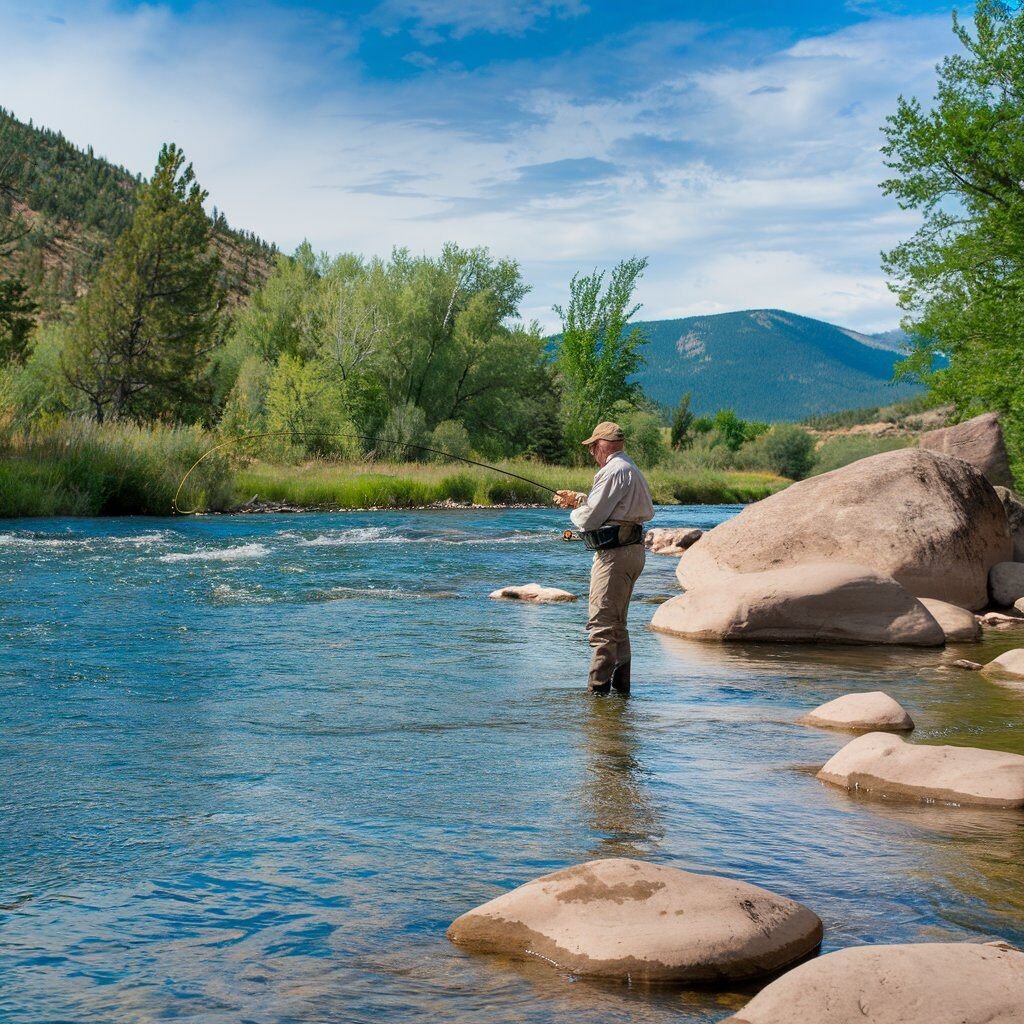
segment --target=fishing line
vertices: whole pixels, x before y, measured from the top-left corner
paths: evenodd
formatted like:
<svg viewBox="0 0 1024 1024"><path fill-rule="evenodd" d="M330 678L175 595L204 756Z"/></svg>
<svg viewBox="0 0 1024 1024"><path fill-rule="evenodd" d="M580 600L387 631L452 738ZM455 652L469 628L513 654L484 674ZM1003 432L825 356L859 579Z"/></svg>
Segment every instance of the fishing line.
<svg viewBox="0 0 1024 1024"><path fill-rule="evenodd" d="M200 463L215 452L230 445L244 441L274 437L325 437L355 439L382 444L396 445L428 452L493 471L514 478L556 495L556 490L546 485L516 473L481 462L423 445L409 442L387 440L374 436L346 433L275 431L249 434L231 438L212 447L201 455L192 465L181 479L172 501L172 512L183 515L197 514L198 509L184 510L178 506L178 499L187 480Z"/></svg>

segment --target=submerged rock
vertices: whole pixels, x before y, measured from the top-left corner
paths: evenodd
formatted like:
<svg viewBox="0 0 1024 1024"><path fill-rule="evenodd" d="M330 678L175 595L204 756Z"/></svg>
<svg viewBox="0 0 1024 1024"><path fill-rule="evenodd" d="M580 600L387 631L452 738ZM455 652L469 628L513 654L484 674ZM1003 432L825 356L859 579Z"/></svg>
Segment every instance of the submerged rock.
<svg viewBox="0 0 1024 1024"><path fill-rule="evenodd" d="M534 956L573 974L634 980L702 982L762 976L797 961L819 946L823 929L818 917L801 904L740 881L689 872L630 859L617 858L590 862L542 876L459 917L448 929L448 936L455 944L479 952Z"/></svg>
<svg viewBox="0 0 1024 1024"><path fill-rule="evenodd" d="M889 733L873 732L853 740L829 760L817 775L818 779L852 790L864 790L886 796L904 796L949 803L1007 808L1024 807L1024 756L1014 754L968 747L913 745Z"/></svg>
<svg viewBox="0 0 1024 1024"><path fill-rule="evenodd" d="M881 691L848 694L826 703L797 720L798 724L853 731L873 731L906 732L914 729L914 723L908 712L893 698Z"/></svg>
<svg viewBox="0 0 1024 1024"><path fill-rule="evenodd" d="M653 554L680 555L700 539L704 531L698 528L653 528L645 532L644 543Z"/></svg>
<svg viewBox="0 0 1024 1024"><path fill-rule="evenodd" d="M923 605L894 580L862 565L831 562L802 565L769 571L731 575L696 588L659 606L650 625L657 631L696 639L798 642L874 643L942 646L945 638L941 627Z"/></svg>
<svg viewBox="0 0 1024 1024"><path fill-rule="evenodd" d="M919 449L903 449L863 459L837 470L795 484L746 508L737 517L708 531L697 544L681 556L676 575L684 589L691 590L722 578L816 562L839 561L865 565L893 578L915 596L934 598L973 610L983 608L988 602L988 569L1013 555L1006 513L990 483L974 467L958 459Z"/></svg>
<svg viewBox="0 0 1024 1024"><path fill-rule="evenodd" d="M543 587L536 583L531 583L521 586L510 586L493 591L488 595L491 599L517 601L521 601L533 603L561 603L577 601L576 595L557 588Z"/></svg>
<svg viewBox="0 0 1024 1024"><path fill-rule="evenodd" d="M936 620L944 631L946 642L972 642L980 640L982 635L982 627L976 616L969 610L945 602L930 598L921 598L920 601Z"/></svg>
<svg viewBox="0 0 1024 1024"><path fill-rule="evenodd" d="M951 666L969 671L980 671L984 666L980 663L965 659L958 659L951 662Z"/></svg>
<svg viewBox="0 0 1024 1024"><path fill-rule="evenodd" d="M1014 607L1017 601L1024 597L1024 563L1013 561L1006 561L995 564L989 571L989 585L992 601L996 605L1002 607Z"/></svg>
<svg viewBox="0 0 1024 1024"><path fill-rule="evenodd" d="M1018 648L1006 652L981 667L983 674L991 676L1018 679L1024 679L1024 649Z"/></svg>
<svg viewBox="0 0 1024 1024"><path fill-rule="evenodd" d="M919 438L920 447L964 460L976 468L994 485L1013 487L1013 480L998 414L986 413L952 426L925 432Z"/></svg>
<svg viewBox="0 0 1024 1024"><path fill-rule="evenodd" d="M722 1024L970 1024L1019 1024L1024 1018L1024 954L1003 944L922 943L916 944L863 946L839 950L798 966L767 986L736 1015Z"/></svg>

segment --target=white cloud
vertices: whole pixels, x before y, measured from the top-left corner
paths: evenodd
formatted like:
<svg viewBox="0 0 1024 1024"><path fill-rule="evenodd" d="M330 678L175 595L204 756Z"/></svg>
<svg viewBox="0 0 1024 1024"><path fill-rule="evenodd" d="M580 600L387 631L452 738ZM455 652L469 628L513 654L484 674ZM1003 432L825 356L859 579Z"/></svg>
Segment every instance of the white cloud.
<svg viewBox="0 0 1024 1024"><path fill-rule="evenodd" d="M586 67L600 64L601 52L551 62L500 64L472 73L420 64L424 70L410 81L391 83L369 77L360 63L358 28L335 19L280 9L228 24L151 7L128 13L101 4L68 6L64 25L37 15L0 16L7 57L0 68L3 104L134 170L149 173L162 141L182 144L211 198L235 223L291 249L307 236L318 249L386 254L394 245L435 252L447 238L518 258L534 288L523 313L552 324L551 303L563 300L570 275L638 252L651 258L640 292L646 318L761 306L784 308L866 330L894 325L899 316L878 267L878 252L911 232L914 221L881 195L880 126L899 93L931 96L934 64L953 44L947 18L885 18L751 59L703 42L698 25L654 26L622 45L621 88L587 84ZM402 10L424 28L440 26L460 31L517 31L535 19L573 12L575 5L542 2L495 5L403 0Z"/></svg>

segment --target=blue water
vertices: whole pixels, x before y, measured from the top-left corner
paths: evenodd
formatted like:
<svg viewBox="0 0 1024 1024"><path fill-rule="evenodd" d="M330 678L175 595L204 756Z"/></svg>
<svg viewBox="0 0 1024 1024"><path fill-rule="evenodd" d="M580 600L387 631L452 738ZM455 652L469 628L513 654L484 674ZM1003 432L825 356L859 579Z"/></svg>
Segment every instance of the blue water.
<svg viewBox="0 0 1024 1024"><path fill-rule="evenodd" d="M803 711L851 689L885 689L907 705L920 727L915 736L1024 751L1024 695L947 666L956 657L986 658L1014 645L1010 638L945 651L698 644L659 636L646 629L657 597L674 593L674 558L650 556L633 605L634 697L586 698L585 603L533 607L486 598L497 586L535 581L585 594L589 560L579 545L560 542L564 513L518 510L146 519L9 521L0 527L0 751L0 1019L15 1024L183 1019L206 1022L421 1021L718 1021L749 995L635 988L573 980L546 966L471 956L448 944L444 929L461 912L541 873L599 856L626 855L745 879L803 901L824 918L826 950L857 943L999 936L1024 943L1024 815L852 798L815 780L812 774L847 738L792 724ZM714 526L734 508L660 509L658 524Z"/></svg>

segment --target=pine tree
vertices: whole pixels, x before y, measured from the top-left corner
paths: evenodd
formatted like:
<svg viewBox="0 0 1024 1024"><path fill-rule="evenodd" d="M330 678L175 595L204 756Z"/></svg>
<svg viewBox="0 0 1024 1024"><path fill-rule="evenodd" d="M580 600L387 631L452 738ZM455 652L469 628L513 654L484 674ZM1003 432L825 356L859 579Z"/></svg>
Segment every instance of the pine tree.
<svg viewBox="0 0 1024 1024"><path fill-rule="evenodd" d="M206 363L215 339L222 296L218 283L219 259L211 246L211 225L201 205L208 194L197 184L191 164L185 165L184 153L172 143L162 148L152 180L142 188L132 224L119 239L101 267L95 283L79 304L64 358L64 370L70 384L87 396L97 421L110 417L192 419L203 414L207 405Z"/></svg>

